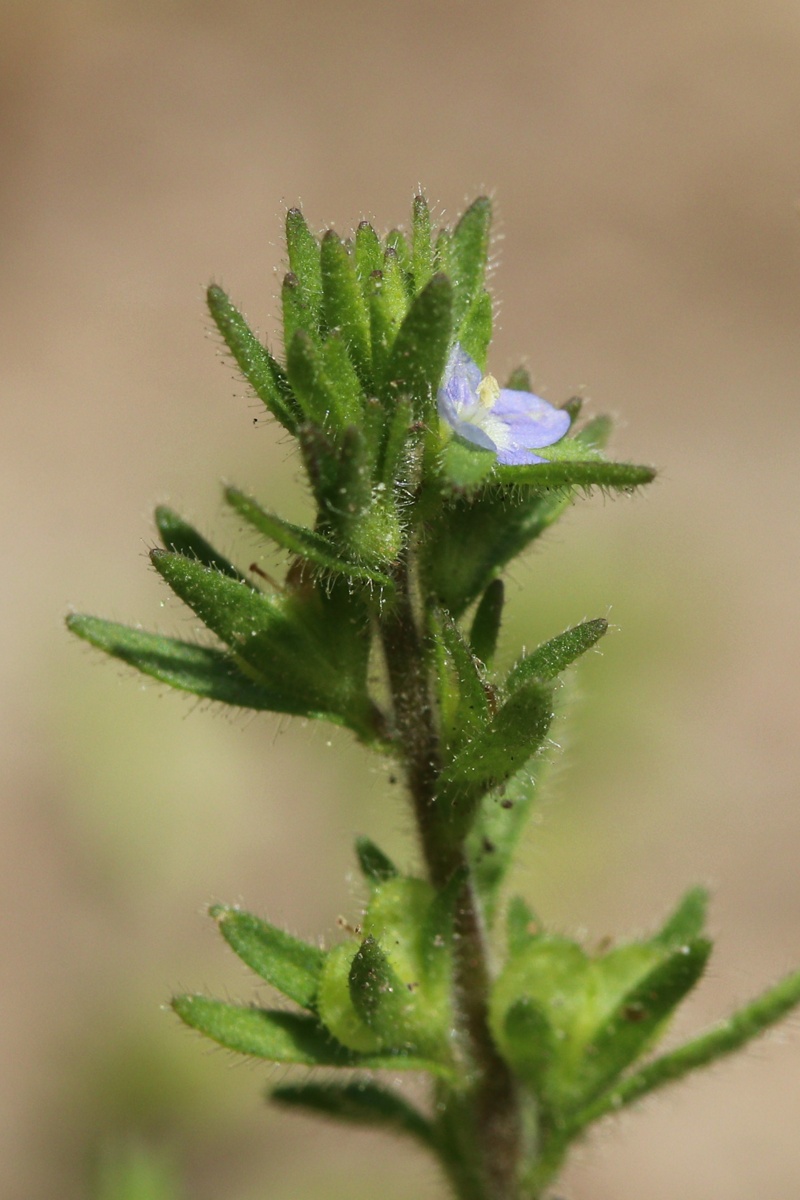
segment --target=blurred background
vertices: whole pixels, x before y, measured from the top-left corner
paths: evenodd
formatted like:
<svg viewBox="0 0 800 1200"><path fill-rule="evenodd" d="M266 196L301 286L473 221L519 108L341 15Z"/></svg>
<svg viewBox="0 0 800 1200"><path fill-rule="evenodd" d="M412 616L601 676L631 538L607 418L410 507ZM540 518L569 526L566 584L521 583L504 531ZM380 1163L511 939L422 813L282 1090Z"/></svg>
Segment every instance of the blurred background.
<svg viewBox="0 0 800 1200"><path fill-rule="evenodd" d="M384 230L406 220L418 184L450 218L483 189L497 201L494 286L500 313L491 364L499 376L525 358L541 393L556 403L579 390L592 411L619 415L615 455L659 465L659 482L635 500L583 502L511 575L508 647L535 642L582 618L608 614L615 627L564 700L563 748L514 884L553 926L591 940L645 931L696 881L713 887L712 929L721 935L710 973L675 1029L676 1037L717 1018L800 962L797 438L800 433L800 7L792 0L676 0L669 5L618 0L437 0L226 0L4 0L0 4L2 527L2 922L0 1194L37 1200L86 1197L102 1146L130 1142L171 1160L188 1200L322 1200L443 1196L431 1165L380 1136L345 1132L267 1109L260 1094L284 1073L234 1064L180 1027L161 1007L174 989L199 989L248 1001L259 992L203 915L208 901L239 902L304 936L336 939L336 916L357 917L362 896L353 874L352 833L368 833L409 868L415 851L400 796L366 754L324 727L213 711L133 677L65 635L62 618L70 607L185 635L194 625L147 568L154 503L171 502L228 551L255 552L220 506L219 480L230 478L291 518L305 511L297 463L222 359L202 304L206 282L220 281L267 337L275 337L284 208L301 203L311 224L347 232L366 216ZM797 1018L741 1057L601 1128L574 1159L558 1192L575 1200L795 1198L800 1167L800 1027Z"/></svg>

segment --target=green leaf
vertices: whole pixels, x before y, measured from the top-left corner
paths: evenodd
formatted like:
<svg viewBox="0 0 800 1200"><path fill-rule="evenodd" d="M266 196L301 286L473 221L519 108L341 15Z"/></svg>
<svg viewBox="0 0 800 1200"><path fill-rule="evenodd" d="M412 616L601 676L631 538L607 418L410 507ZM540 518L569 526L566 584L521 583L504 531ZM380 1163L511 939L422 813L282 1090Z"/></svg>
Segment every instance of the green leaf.
<svg viewBox="0 0 800 1200"><path fill-rule="evenodd" d="M355 844L356 852L360 868L364 876L370 884L377 885L398 876L399 872L394 864L375 843L366 837L358 837Z"/></svg>
<svg viewBox="0 0 800 1200"><path fill-rule="evenodd" d="M609 440L613 427L613 423L610 417L603 415L599 415L588 421L584 427L575 434L574 442L591 449L602 450Z"/></svg>
<svg viewBox="0 0 800 1200"><path fill-rule="evenodd" d="M380 1052L383 1047L381 1037L365 1021L354 1005L350 988L350 969L360 946L353 942L345 942L335 946L329 951L321 975L317 998L318 1010L322 1021L333 1036L352 1051L370 1054Z"/></svg>
<svg viewBox="0 0 800 1200"><path fill-rule="evenodd" d="M413 1106L395 1092L384 1089L375 1084L360 1080L341 1084L333 1082L321 1084L309 1083L283 1085L271 1091L271 1099L285 1107L306 1111L341 1122L379 1128L397 1134L410 1135L430 1148L435 1146L435 1134L430 1122Z"/></svg>
<svg viewBox="0 0 800 1200"><path fill-rule="evenodd" d="M387 236L385 240L386 250L396 256L404 281L404 285L408 294L413 295L412 255L407 239L401 230L395 228Z"/></svg>
<svg viewBox="0 0 800 1200"><path fill-rule="evenodd" d="M291 271L298 281L303 304L313 320L313 328L319 332L319 319L322 297L322 285L319 242L310 230L300 210L292 207L286 213L286 238Z"/></svg>
<svg viewBox="0 0 800 1200"><path fill-rule="evenodd" d="M367 1026L377 1034L383 1044L396 1047L405 1042L405 1022L408 994L408 989L398 977L378 943L373 937L368 936L362 943L353 959L349 974L350 997L356 1011Z"/></svg>
<svg viewBox="0 0 800 1200"><path fill-rule="evenodd" d="M452 488L465 492L473 490L491 474L497 465L497 458L494 452L478 446L454 435L447 443L441 455L441 473Z"/></svg>
<svg viewBox="0 0 800 1200"><path fill-rule="evenodd" d="M488 787L494 787L514 775L540 747L544 741L552 718L552 697L550 689L537 680L529 680L521 685L504 703L490 724L472 738L459 752L442 774L441 779L444 786L478 787L482 793Z"/></svg>
<svg viewBox="0 0 800 1200"><path fill-rule="evenodd" d="M668 949L677 949L699 937L704 928L709 897L706 888L696 887L689 890L682 899L674 912L668 919L660 931L652 940L652 944L663 946Z"/></svg>
<svg viewBox="0 0 800 1200"><path fill-rule="evenodd" d="M296 276L292 273L287 273L283 279L281 289L281 301L284 347L288 349L296 333L301 330L316 343L319 335L317 317L308 305L306 296Z"/></svg>
<svg viewBox="0 0 800 1200"><path fill-rule="evenodd" d="M363 924L364 934L377 940L387 953L393 968L405 983L418 981L427 974L428 947L426 931L432 906L436 903L437 893L430 884L421 879L400 876L388 880L376 889L370 900Z"/></svg>
<svg viewBox="0 0 800 1200"><path fill-rule="evenodd" d="M265 631L273 625L289 623L278 602L259 591L218 572L180 554L156 549L150 555L153 566L179 596L221 640L250 660L249 643L257 633Z"/></svg>
<svg viewBox="0 0 800 1200"><path fill-rule="evenodd" d="M580 946L566 938L546 935L515 944L515 951L493 986L490 1001L490 1026L497 1045L510 1065L536 1093L541 1103L549 1108L559 1080L559 1070L569 1072L572 1060L581 1051L574 1031L586 1007L588 960ZM568 1053L571 1059L562 1065L562 1061Z"/></svg>
<svg viewBox="0 0 800 1200"><path fill-rule="evenodd" d="M473 300L462 321L456 337L461 346L473 359L481 370L485 371L489 345L492 337L493 309L491 297L488 292L483 291Z"/></svg>
<svg viewBox="0 0 800 1200"><path fill-rule="evenodd" d="M351 562L366 564L388 563L397 557L402 539L402 529L393 492L383 484L373 484L372 449L360 427L351 424L343 433L341 448L334 450L329 440L309 435L305 430L301 430L301 447L317 501L326 526L341 548L339 552Z"/></svg>
<svg viewBox="0 0 800 1200"><path fill-rule="evenodd" d="M485 727L489 719L489 702L486 685L479 665L457 625L445 610L432 609L430 613L431 637L435 653L442 738L446 752L451 753L467 739Z"/></svg>
<svg viewBox="0 0 800 1200"><path fill-rule="evenodd" d="M355 1051L369 1055L389 1049L416 1047L415 1053L446 1066L451 1062L452 988L450 977L450 939L444 936L444 921L433 888L423 880L395 877L376 883L358 936L368 941L366 949L355 942L344 942L329 951L320 982L318 1005L321 1018L338 1040Z"/></svg>
<svg viewBox="0 0 800 1200"><path fill-rule="evenodd" d="M316 502L323 513L334 503L338 487L340 464L340 450L320 427L309 422L300 426L298 433L298 439L303 462Z"/></svg>
<svg viewBox="0 0 800 1200"><path fill-rule="evenodd" d="M498 791L491 791L481 798L467 842L468 854L488 925L493 926L498 905L500 889L513 862L514 853L529 819L540 782L540 778L547 766L547 759L540 756L530 760Z"/></svg>
<svg viewBox="0 0 800 1200"><path fill-rule="evenodd" d="M430 209L424 196L418 195L414 198L412 213L412 270L415 292L419 293L428 282L433 272L433 249L431 239L431 226Z"/></svg>
<svg viewBox="0 0 800 1200"><path fill-rule="evenodd" d="M384 374L382 396L386 399L408 398L413 402L415 418L428 422L434 419L437 390L443 374L449 350L452 328L452 290L450 282L445 276L438 274L433 276L426 286L413 302L400 328L391 351Z"/></svg>
<svg viewBox="0 0 800 1200"><path fill-rule="evenodd" d="M413 1055L392 1052L363 1055L352 1052L337 1042L317 1019L309 1015L234 1005L199 995L184 995L173 998L172 1008L184 1023L230 1050L253 1057L280 1063L347 1068L428 1071L444 1078L450 1077L451 1072L447 1065Z"/></svg>
<svg viewBox="0 0 800 1200"><path fill-rule="evenodd" d="M339 461L336 489L325 498L324 511L328 524L342 544L348 557L363 564L385 565L396 561L402 546L403 530L393 491L379 483L373 486L371 447L361 429L351 425L344 433Z"/></svg>
<svg viewBox="0 0 800 1200"><path fill-rule="evenodd" d="M566 510L573 498L573 486L587 488L594 485L627 490L653 477L652 469L605 462L599 459L586 462L572 461L546 463L527 467L497 467L489 482L471 495L456 496L442 512L422 548L422 565L427 587L455 617L459 616L513 558L542 533ZM498 484L525 483L527 487L513 490ZM577 439L565 439L575 445Z"/></svg>
<svg viewBox="0 0 800 1200"><path fill-rule="evenodd" d="M369 631L366 612L353 596L340 589L303 591L275 597L256 591L180 555L158 550L151 552L152 563L174 591L234 653L238 665L273 697L273 710L301 715L320 716L346 724L368 740L375 732L375 711L366 691L366 674L369 646Z"/></svg>
<svg viewBox="0 0 800 1200"><path fill-rule="evenodd" d="M407 485L410 466L410 444L413 413L411 402L405 399L400 399L394 403L387 429L378 472L379 482L393 493L397 486Z"/></svg>
<svg viewBox="0 0 800 1200"><path fill-rule="evenodd" d="M378 571L349 562L340 556L335 545L323 535L304 527L294 525L265 510L253 499L234 487L225 487L225 499L237 513L262 534L270 538L279 546L324 570L353 580L376 583L390 592L394 590L394 584L389 576Z"/></svg>
<svg viewBox="0 0 800 1200"><path fill-rule="evenodd" d="M384 377L389 356L402 323L408 311L409 304L402 273L396 253L387 249L380 273L374 273L369 281L368 296L374 379L378 380Z"/></svg>
<svg viewBox="0 0 800 1200"><path fill-rule="evenodd" d="M490 1024L504 1056L534 1089L550 1121L562 1128L649 1047L678 1003L698 980L711 947L701 939L673 951L648 942L624 945L595 956L588 955L578 944L562 937L541 934L533 937L518 936L511 942L508 963L493 987L490 1006ZM525 1044L525 1020L537 1024L535 1048Z"/></svg>
<svg viewBox="0 0 800 1200"><path fill-rule="evenodd" d="M427 987L446 996L452 988L454 944L458 936L456 930L458 911L464 907L465 890L471 886L470 873L466 865L455 870L445 886L436 892L432 899L420 931L421 960L423 975Z"/></svg>
<svg viewBox="0 0 800 1200"><path fill-rule="evenodd" d="M608 622L602 618L582 622L545 643L532 653L525 656L516 663L505 680L506 689L511 692L529 680L536 679L546 682L554 679L578 658L598 642L608 629Z"/></svg>
<svg viewBox="0 0 800 1200"><path fill-rule="evenodd" d="M500 629L504 604L504 585L501 579L495 579L489 585L480 600L473 619L469 639L474 655L487 666L491 665L495 652Z"/></svg>
<svg viewBox="0 0 800 1200"><path fill-rule="evenodd" d="M172 1008L183 1022L229 1050L274 1062L301 1064L309 1066L358 1066L358 1058L334 1040L317 1019L309 1015L234 1005L199 995L183 995L173 998Z"/></svg>
<svg viewBox="0 0 800 1200"><path fill-rule="evenodd" d="M529 392L533 392L533 387L531 377L528 368L521 365L513 370L508 379L505 385L505 389Z"/></svg>
<svg viewBox="0 0 800 1200"><path fill-rule="evenodd" d="M452 836L466 837L469 856L490 922L494 915L498 889L509 864L510 856L530 807L530 799L525 805L513 805L507 813L503 806L509 803L509 791L523 767L530 771L530 761L542 749L552 717L550 689L537 682L521 689L508 699L491 722L460 749L438 778L437 798L448 808ZM487 816L488 810L502 815L495 830Z"/></svg>
<svg viewBox="0 0 800 1200"><path fill-rule="evenodd" d="M583 398L580 396L573 396L559 406L561 409L567 412L570 418L570 430L572 430L579 416L583 406Z"/></svg>
<svg viewBox="0 0 800 1200"><path fill-rule="evenodd" d="M587 1047L576 1088L581 1094L580 1105L591 1101L648 1049L676 1007L694 987L704 971L712 946L706 939L696 939L674 952L647 972L621 1000L610 1018L598 1030Z"/></svg>
<svg viewBox="0 0 800 1200"><path fill-rule="evenodd" d="M234 907L215 905L209 911L227 942L242 961L264 980L296 1003L311 1011L315 1011L319 978L325 958L325 952L300 940L251 914Z"/></svg>
<svg viewBox="0 0 800 1200"><path fill-rule="evenodd" d="M246 579L230 561L222 555L196 530L177 513L168 506L157 506L155 513L156 524L165 548L196 560L240 582L249 583Z"/></svg>
<svg viewBox="0 0 800 1200"><path fill-rule="evenodd" d="M366 300L370 276L383 268L384 251L377 234L369 222L363 220L358 225L355 237L355 255L356 273Z"/></svg>
<svg viewBox="0 0 800 1200"><path fill-rule="evenodd" d="M434 269L452 277L453 272L452 235L449 229L441 228L436 237L434 247Z"/></svg>
<svg viewBox="0 0 800 1200"><path fill-rule="evenodd" d="M558 1045L554 1031L546 1015L538 1004L529 996L523 996L512 1004L505 1015L503 1030L503 1043L505 1055L519 1077L536 1092L552 1067L558 1052Z"/></svg>
<svg viewBox="0 0 800 1200"><path fill-rule="evenodd" d="M509 951L511 957L520 953L531 941L542 934L542 926L540 920L522 897L514 896L509 903L507 915L507 928Z"/></svg>
<svg viewBox="0 0 800 1200"><path fill-rule="evenodd" d="M291 433L296 433L302 416L281 369L247 324L242 315L219 286L211 285L207 292L207 302L210 313L227 347L242 373L258 397L277 420Z"/></svg>
<svg viewBox="0 0 800 1200"><path fill-rule="evenodd" d="M331 507L330 520L347 540L350 529L370 510L373 501L372 460L371 449L362 431L357 425L352 425L345 431L339 462L338 493L335 502Z"/></svg>
<svg viewBox="0 0 800 1200"><path fill-rule="evenodd" d="M340 330L344 343L361 380L366 383L371 378L371 352L369 316L352 257L348 249L334 231L330 230L323 237L321 247L321 263L324 319L328 330Z"/></svg>
<svg viewBox="0 0 800 1200"><path fill-rule="evenodd" d="M175 996L171 1007L184 1023L228 1050L273 1062L296 1063L306 1067L342 1067L365 1070L425 1070L444 1079L452 1079L452 1070L445 1064L401 1052L361 1055L338 1043L318 1020L304 1013L284 1013L262 1008L249 1008L201 996Z"/></svg>
<svg viewBox="0 0 800 1200"><path fill-rule="evenodd" d="M287 355L287 371L293 388L307 418L336 440L340 440L344 429L350 424L359 422L362 412L362 396L359 383L341 338L334 333L322 347L317 346L305 331L298 329L289 345Z"/></svg>
<svg viewBox="0 0 800 1200"><path fill-rule="evenodd" d="M364 397L358 376L345 344L345 338L338 333L333 333L322 346L322 362L325 376L338 399L338 410L341 415L342 424L352 423L359 424L364 421Z"/></svg>
<svg viewBox="0 0 800 1200"><path fill-rule="evenodd" d="M282 694L263 683L257 682L242 673L228 653L133 628L101 619L80 614L72 614L67 619L67 627L90 644L160 682L206 699L257 710L281 710Z"/></svg>
<svg viewBox="0 0 800 1200"><path fill-rule="evenodd" d="M583 488L600 487L604 489L627 492L652 481L656 475L655 468L624 463L608 462L599 459L582 461L576 460L553 461L529 466L498 466L498 476L500 481L528 487L539 492L570 487ZM547 454L554 448L548 447Z"/></svg>
<svg viewBox="0 0 800 1200"><path fill-rule="evenodd" d="M544 532L569 506L571 496L568 491L534 494L522 491L509 495L507 490L490 485L471 496L457 497L442 513L422 547L422 565L426 585L456 619L481 594L507 563Z"/></svg>
<svg viewBox="0 0 800 1200"><path fill-rule="evenodd" d="M475 200L463 214L452 234L451 253L454 290L454 326L458 328L473 299L483 287L489 250L489 234L492 216L490 199L484 196Z"/></svg>
<svg viewBox="0 0 800 1200"><path fill-rule="evenodd" d="M576 1115L569 1131L575 1135L588 1125L610 1112L617 1112L645 1095L682 1078L694 1070L708 1065L744 1046L779 1021L800 1003L800 970L787 976L772 988L703 1034L671 1052L655 1059L625 1079Z"/></svg>

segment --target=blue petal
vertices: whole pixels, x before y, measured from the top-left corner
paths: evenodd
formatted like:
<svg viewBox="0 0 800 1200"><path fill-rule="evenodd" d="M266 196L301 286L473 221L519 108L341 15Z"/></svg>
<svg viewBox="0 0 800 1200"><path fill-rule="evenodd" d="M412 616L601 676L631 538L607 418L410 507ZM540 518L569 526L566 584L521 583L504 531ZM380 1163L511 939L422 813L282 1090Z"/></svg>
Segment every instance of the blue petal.
<svg viewBox="0 0 800 1200"><path fill-rule="evenodd" d="M548 446L561 439L569 429L571 421L569 414L565 410L556 408L532 393L505 389L501 389L498 399L492 409L492 414L500 419L509 429L513 441L519 448L532 449Z"/></svg>
<svg viewBox="0 0 800 1200"><path fill-rule="evenodd" d="M503 450L498 450L497 455L498 464L506 466L519 466L539 464L549 461L536 454L529 450L524 449L519 446L513 445Z"/></svg>
<svg viewBox="0 0 800 1200"><path fill-rule="evenodd" d="M462 410L476 404L478 397L477 390L482 378L480 369L474 361L457 343L450 352L442 383L438 393L438 405L440 416L455 428L459 421L459 415Z"/></svg>

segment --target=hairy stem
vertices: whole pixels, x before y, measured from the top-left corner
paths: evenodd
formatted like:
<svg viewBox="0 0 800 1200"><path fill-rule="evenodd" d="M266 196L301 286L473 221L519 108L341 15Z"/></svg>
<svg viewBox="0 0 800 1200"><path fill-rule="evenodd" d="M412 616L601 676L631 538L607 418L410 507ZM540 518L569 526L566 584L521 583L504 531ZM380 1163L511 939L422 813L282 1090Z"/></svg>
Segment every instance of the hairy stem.
<svg viewBox="0 0 800 1200"><path fill-rule="evenodd" d="M395 567L397 597L392 609L381 618L381 632L392 696L397 737L401 743L409 789L429 877L436 888L441 890L459 869L465 874L456 912L455 947L456 964L455 995L457 1029L465 1067L465 1088L452 1109L450 1140L454 1153L475 1164L474 1177L458 1185L462 1196L471 1200L517 1200L521 1145L521 1122L515 1081L495 1046L488 1027L489 971L487 949L480 907L469 873L464 843L453 832L447 815L437 806L436 793L441 761L435 709L431 695L426 649L414 607L407 559Z"/></svg>

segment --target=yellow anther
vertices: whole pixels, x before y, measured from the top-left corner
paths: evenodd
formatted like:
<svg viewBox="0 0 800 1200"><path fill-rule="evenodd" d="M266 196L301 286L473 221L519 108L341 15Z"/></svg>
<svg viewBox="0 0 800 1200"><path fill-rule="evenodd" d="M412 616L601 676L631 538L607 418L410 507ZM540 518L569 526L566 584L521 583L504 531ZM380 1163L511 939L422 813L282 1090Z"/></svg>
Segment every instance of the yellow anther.
<svg viewBox="0 0 800 1200"><path fill-rule="evenodd" d="M489 410L493 408L499 398L500 392L500 388L496 379L491 375L486 375L478 386L477 391L478 396L481 406Z"/></svg>

